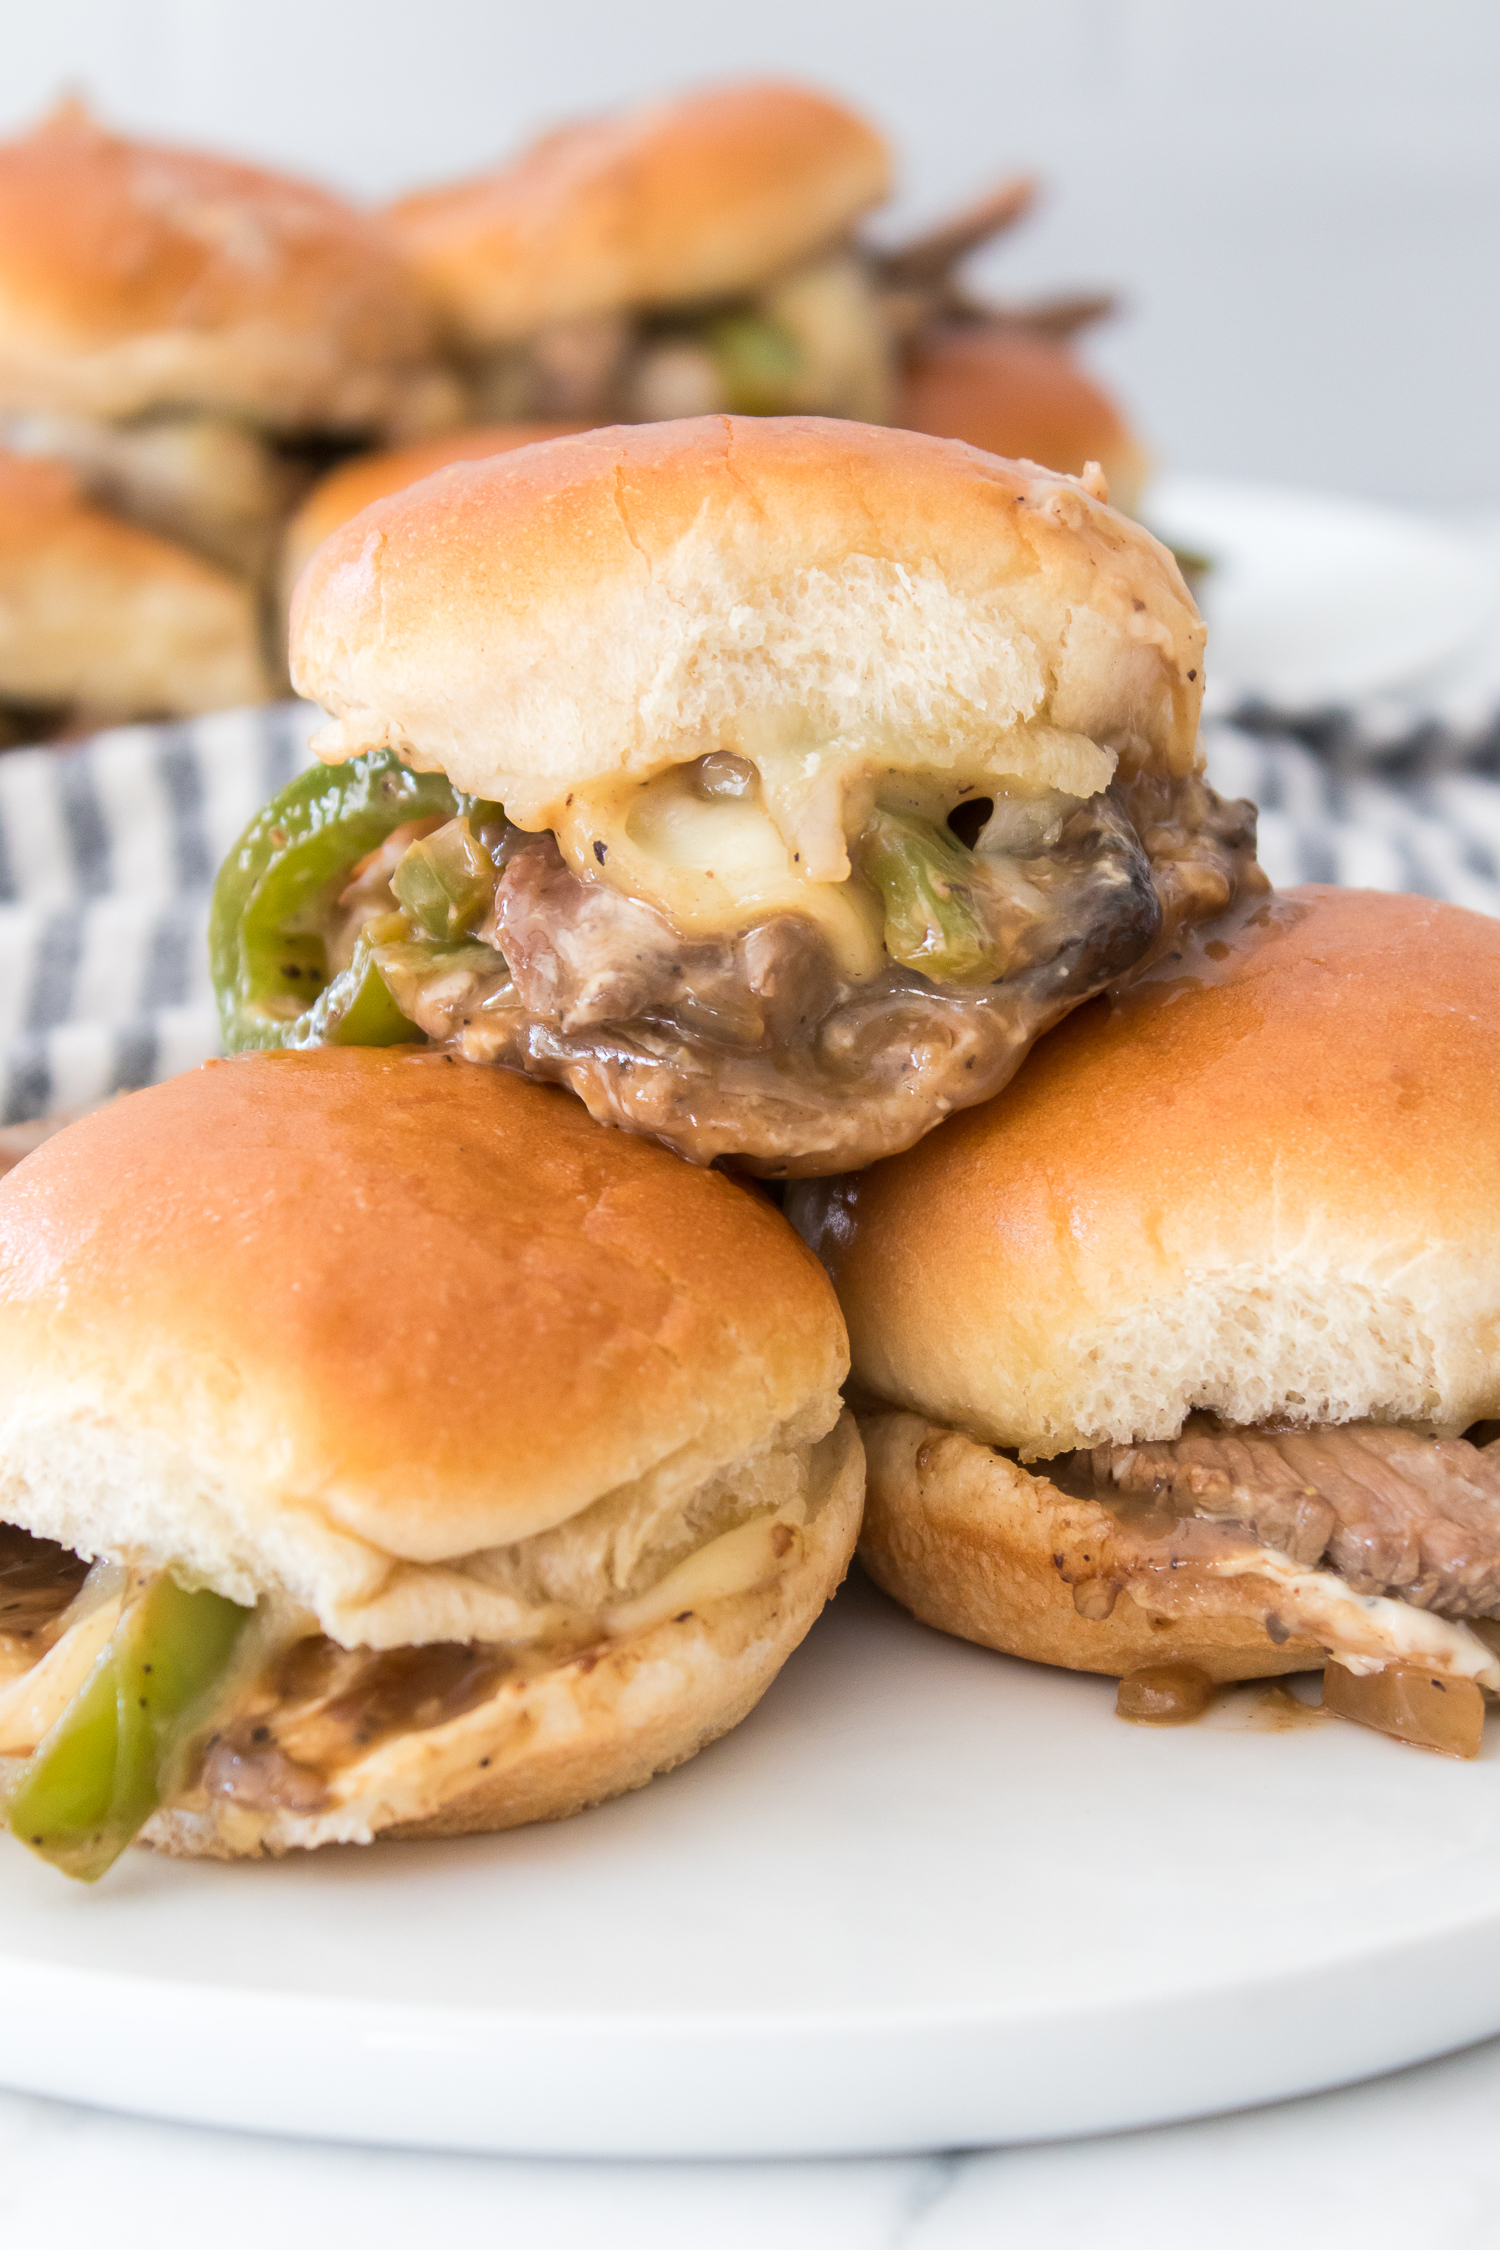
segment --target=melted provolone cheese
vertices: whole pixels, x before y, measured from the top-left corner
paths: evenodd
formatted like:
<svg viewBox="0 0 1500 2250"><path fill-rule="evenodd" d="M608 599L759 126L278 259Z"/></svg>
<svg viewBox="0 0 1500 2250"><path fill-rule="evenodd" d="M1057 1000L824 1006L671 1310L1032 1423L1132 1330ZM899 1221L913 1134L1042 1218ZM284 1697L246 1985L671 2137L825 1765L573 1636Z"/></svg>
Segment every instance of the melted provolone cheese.
<svg viewBox="0 0 1500 2250"><path fill-rule="evenodd" d="M997 739L982 758L971 749L948 758L926 746L926 763L915 763L911 747L883 741L818 745L799 739L794 718L746 714L713 745L700 744L647 780L615 777L579 786L527 818L527 825L550 825L569 864L590 881L602 880L656 907L688 938L706 939L741 932L774 913L801 913L819 925L846 976L866 980L883 966L881 901L851 867L850 849L879 799L941 824L966 796L1046 805L1038 842L1056 805L1081 802L1109 785L1115 757L1086 738L1037 724ZM746 797L706 796L695 785L696 758L708 747L730 750L754 765L758 786Z"/></svg>
<svg viewBox="0 0 1500 2250"><path fill-rule="evenodd" d="M1305 1568L1279 1551L1263 1547L1212 1562L1209 1568L1216 1577L1265 1576L1287 1593L1284 1621L1323 1641L1331 1658L1352 1672L1366 1676L1393 1662L1415 1663L1500 1693L1500 1659L1461 1621L1441 1617L1395 1597L1359 1594L1335 1573Z"/></svg>
<svg viewBox="0 0 1500 2250"><path fill-rule="evenodd" d="M580 872L597 874L662 911L686 938L709 939L748 928L772 915L790 912L807 916L822 930L845 973L863 981L881 966L883 915L876 893L860 881L821 882L806 880L797 856L759 801L698 796L689 769L680 767L617 795L614 801L574 807L556 829L561 849Z"/></svg>

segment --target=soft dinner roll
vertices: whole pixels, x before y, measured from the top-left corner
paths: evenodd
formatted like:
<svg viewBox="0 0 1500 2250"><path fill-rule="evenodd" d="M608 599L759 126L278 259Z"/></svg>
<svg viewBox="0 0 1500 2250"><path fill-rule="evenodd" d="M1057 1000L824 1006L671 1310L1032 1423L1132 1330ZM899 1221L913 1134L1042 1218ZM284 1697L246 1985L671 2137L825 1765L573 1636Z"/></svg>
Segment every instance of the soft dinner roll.
<svg viewBox="0 0 1500 2250"><path fill-rule="evenodd" d="M842 106L797 85L747 81L560 128L488 175L405 197L387 213L396 238L425 282L452 335L472 349L517 341L552 323L612 308L730 297L770 277L841 235L890 189L890 163L881 138Z"/></svg>
<svg viewBox="0 0 1500 2250"><path fill-rule="evenodd" d="M368 428L402 419L413 383L430 379L430 341L425 310L381 226L318 187L220 157L131 140L107 131L72 100L27 134L0 146L0 409L60 412L114 420L152 410L188 407L248 417L275 430Z"/></svg>
<svg viewBox="0 0 1500 2250"><path fill-rule="evenodd" d="M1041 1046L1005 1095L862 1176L795 1189L794 1216L827 1263L849 1322L856 1383L870 1402L871 1501L864 1548L876 1577L927 1621L1039 1660L1110 1672L1176 1659L1228 1679L1330 1661L1358 1678L1408 1667L1500 1689L1487 1621L1500 1618L1500 1455L1486 1451L1500 1386L1500 924L1427 900L1311 887L1272 899L1215 932L1197 932L1126 992L1083 1010Z"/></svg>
<svg viewBox="0 0 1500 2250"><path fill-rule="evenodd" d="M0 1184L0 1521L80 1556L129 1562L133 1585L206 1589L256 1614L161 1789L147 1838L179 1852L235 1856L387 1833L455 1833L565 1815L679 1762L745 1715L841 1579L856 1533L862 1486L860 1447L837 1394L847 1361L842 1326L824 1275L775 1210L748 1189L594 1125L564 1095L439 1055L399 1047L252 1057L214 1064L106 1107L48 1141ZM0 1678L0 1752L25 1756L79 1687L62 1618L41 1663ZM88 1662L119 1613L117 1609L67 1612ZM64 1610L72 1556L58 1552Z"/></svg>
<svg viewBox="0 0 1500 2250"><path fill-rule="evenodd" d="M251 590L197 556L108 515L82 498L71 473L60 464L24 461L0 450L0 704L78 722L193 713L263 700L270 689L259 649L256 610Z"/></svg>
<svg viewBox="0 0 1500 2250"><path fill-rule="evenodd" d="M768 775L768 801L825 880L848 872L843 836L804 777L805 748L959 769L1002 737L1026 780L1089 794L1121 767L1180 777L1195 765L1205 629L1168 553L1081 482L914 433L802 418L708 417L649 428L611 428L479 463L376 503L327 542L299 590L291 627L294 682L335 715L316 745L330 759L388 745L506 807L526 827L566 826L567 792L647 776L670 760L735 739L747 714L788 739L787 772Z"/></svg>

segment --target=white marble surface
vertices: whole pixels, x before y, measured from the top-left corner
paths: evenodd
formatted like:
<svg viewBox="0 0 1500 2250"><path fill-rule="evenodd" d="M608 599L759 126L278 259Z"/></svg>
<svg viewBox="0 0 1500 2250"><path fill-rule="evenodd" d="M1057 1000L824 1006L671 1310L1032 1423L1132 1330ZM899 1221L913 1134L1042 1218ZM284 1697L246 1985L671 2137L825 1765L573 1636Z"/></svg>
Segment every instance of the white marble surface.
<svg viewBox="0 0 1500 2250"><path fill-rule="evenodd" d="M0 2242L59 2250L199 2250L265 2250L266 2244L360 2243L362 2250L409 2250L413 2242L522 2245L530 2250L776 2250L1090 2250L1354 2250L1435 2250L1494 2241L1500 2230L1500 2041L1372 2084L1252 2113L1102 2140L924 2158L818 2163L652 2165L544 2163L329 2147L159 2125L17 2096L0 2095ZM24 2026L10 2023L3 2038L24 2039Z"/></svg>

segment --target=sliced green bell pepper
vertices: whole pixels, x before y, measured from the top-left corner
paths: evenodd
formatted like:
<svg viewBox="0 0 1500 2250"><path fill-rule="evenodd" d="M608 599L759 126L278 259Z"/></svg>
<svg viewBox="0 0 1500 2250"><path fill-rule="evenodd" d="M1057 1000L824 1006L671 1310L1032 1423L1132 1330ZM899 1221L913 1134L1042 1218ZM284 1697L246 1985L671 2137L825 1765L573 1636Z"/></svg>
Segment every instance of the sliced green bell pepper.
<svg viewBox="0 0 1500 2250"><path fill-rule="evenodd" d="M465 819L459 818L412 844L400 860L392 879L393 892L411 920L431 939L444 942L460 938L471 929L491 903L494 889L494 862Z"/></svg>
<svg viewBox="0 0 1500 2250"><path fill-rule="evenodd" d="M880 893L885 912L884 943L892 958L938 981L968 983L993 980L1000 972L1003 952L977 901L978 879L972 853L933 824L908 813L877 807L856 848L860 869Z"/></svg>
<svg viewBox="0 0 1500 2250"><path fill-rule="evenodd" d="M211 965L226 1050L341 1044L380 1045L422 1037L391 999L363 941L348 969L330 976L325 935L330 915L354 868L402 823L433 818L449 821L469 812L500 818L499 809L455 791L443 775L414 772L385 750L333 767L317 766L294 778L251 822L219 871L210 916Z"/></svg>
<svg viewBox="0 0 1500 2250"><path fill-rule="evenodd" d="M210 1592L186 1592L165 1575L152 1578L129 1603L91 1673L21 1772L8 1806L7 1825L14 1836L69 1875L88 1882L98 1880L145 1824L173 1784L178 1758L204 1720L212 1690L224 1673L252 1612Z"/></svg>

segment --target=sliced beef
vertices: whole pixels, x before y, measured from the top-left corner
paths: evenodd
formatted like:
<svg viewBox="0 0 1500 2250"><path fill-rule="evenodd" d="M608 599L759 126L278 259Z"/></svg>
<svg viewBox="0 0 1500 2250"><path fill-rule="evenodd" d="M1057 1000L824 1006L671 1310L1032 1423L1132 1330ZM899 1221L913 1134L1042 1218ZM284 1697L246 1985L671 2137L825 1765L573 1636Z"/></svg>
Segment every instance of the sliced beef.
<svg viewBox="0 0 1500 2250"><path fill-rule="evenodd" d="M658 1136L702 1163L724 1156L771 1177L855 1167L912 1144L946 1114L999 1092L1037 1038L1073 1006L1136 972L1186 924L1217 913L1256 883L1253 808L1226 805L1198 779L1123 782L1075 812L1046 852L1015 859L1020 893L1043 901L1027 925L1007 934L1007 972L994 984L941 985L896 964L863 985L844 978L822 933L805 917L782 913L732 939L686 942L655 908L569 869L550 835L519 842L507 851L492 914L478 934L503 954L511 977L501 990L477 974L454 974L413 1005L421 1028L475 1060L508 1063L569 1085L597 1118Z"/></svg>
<svg viewBox="0 0 1500 2250"><path fill-rule="evenodd" d="M1122 1512L1234 1522L1302 1565L1332 1568L1358 1593L1398 1595L1416 1606L1459 1618L1500 1615L1500 1446L1479 1447L1464 1440L1437 1440L1367 1423L1305 1431L1222 1431L1205 1418L1194 1418L1181 1438L1171 1442L1100 1448L1047 1465L1048 1478L1072 1493L1099 1498Z"/></svg>
<svg viewBox="0 0 1500 2250"><path fill-rule="evenodd" d="M522 1009L568 1036L641 1019L678 1022L695 1036L749 1049L796 1043L849 998L851 988L839 975L819 930L800 916L780 915L735 939L691 943L680 936L661 912L604 884L583 881L568 868L550 833L511 856L498 886L494 916L483 935L505 955Z"/></svg>
<svg viewBox="0 0 1500 2250"><path fill-rule="evenodd" d="M345 1650L322 1636L312 1636L288 1649L253 1706L209 1741L200 1778L208 1795L227 1798L248 1808L313 1813L326 1804L329 1776L395 1735L427 1730L455 1719L492 1695L513 1664L508 1651L484 1644L437 1643L379 1651Z"/></svg>

